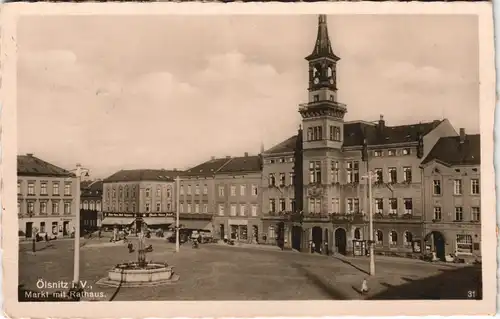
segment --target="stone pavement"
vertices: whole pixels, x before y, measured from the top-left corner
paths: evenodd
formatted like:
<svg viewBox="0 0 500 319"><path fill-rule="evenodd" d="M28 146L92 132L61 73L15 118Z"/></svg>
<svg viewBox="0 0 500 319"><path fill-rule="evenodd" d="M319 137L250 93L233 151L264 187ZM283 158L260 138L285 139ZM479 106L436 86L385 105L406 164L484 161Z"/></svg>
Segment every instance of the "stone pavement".
<svg viewBox="0 0 500 319"><path fill-rule="evenodd" d="M344 260L311 255L270 250L248 249L243 247L222 245L200 245L200 249L192 249L190 245L181 245L181 253L175 253L175 245L160 241L152 241L154 252L147 254L147 259L162 262L166 262L175 267L175 272L181 277L177 284L167 286L147 288L104 288L94 284L100 279L105 276L108 270L118 263L136 260L136 253L129 254L125 246L96 245L100 241L92 239L86 242L87 247L81 250L81 279L87 282L86 291L94 293L99 296L93 300L304 300L317 300L376 299L385 292L388 300L395 298L388 293L410 284L414 285L428 277L439 276L448 272L448 281L454 282L452 286L441 283L434 288L431 283L438 282L435 278L425 284L425 290L419 298L426 298L432 290L440 289L443 300L456 289L456 282L464 281L464 287L468 285L476 287L479 277L450 272L450 268L428 263L417 264L401 263L379 260L377 264L377 276L369 279L370 294L363 296L358 293L363 278L367 278L368 260ZM20 254L19 281L27 289L37 290L36 283L40 278L49 282L62 281L71 281L73 269L73 256L72 241L62 241L33 255L21 250ZM397 298L405 298L405 290L399 290ZM461 276L468 276L473 279L465 279Z"/></svg>

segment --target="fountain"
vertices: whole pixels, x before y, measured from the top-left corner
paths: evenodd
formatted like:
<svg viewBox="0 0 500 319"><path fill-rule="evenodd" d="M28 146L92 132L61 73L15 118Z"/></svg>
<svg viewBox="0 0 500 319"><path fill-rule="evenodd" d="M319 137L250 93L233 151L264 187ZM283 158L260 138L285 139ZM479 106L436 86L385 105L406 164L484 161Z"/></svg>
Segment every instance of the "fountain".
<svg viewBox="0 0 500 319"><path fill-rule="evenodd" d="M179 276L174 274L173 267L161 262L146 261L146 248L144 230L139 234L138 245L138 254L137 261L118 264L115 267L108 271L108 276L99 280L96 284L111 287L146 287L162 285L173 283L179 280Z"/></svg>

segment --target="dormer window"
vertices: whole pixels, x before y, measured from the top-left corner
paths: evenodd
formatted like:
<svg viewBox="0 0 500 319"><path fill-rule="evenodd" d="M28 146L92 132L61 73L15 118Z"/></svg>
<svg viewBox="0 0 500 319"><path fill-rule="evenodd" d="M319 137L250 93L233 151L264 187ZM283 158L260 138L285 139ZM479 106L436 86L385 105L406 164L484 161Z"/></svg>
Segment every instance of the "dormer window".
<svg viewBox="0 0 500 319"><path fill-rule="evenodd" d="M405 155L410 155L411 153L411 152L410 148L405 148L402 150L402 154Z"/></svg>
<svg viewBox="0 0 500 319"><path fill-rule="evenodd" d="M382 151L374 151L374 157L381 157L382 155Z"/></svg>
<svg viewBox="0 0 500 319"><path fill-rule="evenodd" d="M396 151L394 150L389 150L388 152L388 156L395 156L396 155Z"/></svg>

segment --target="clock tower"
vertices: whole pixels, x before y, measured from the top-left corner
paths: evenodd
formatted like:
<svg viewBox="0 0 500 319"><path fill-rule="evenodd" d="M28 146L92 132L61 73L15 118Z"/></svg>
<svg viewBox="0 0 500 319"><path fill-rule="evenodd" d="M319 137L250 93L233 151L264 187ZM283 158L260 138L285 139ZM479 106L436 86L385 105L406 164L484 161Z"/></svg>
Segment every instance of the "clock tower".
<svg viewBox="0 0 500 319"><path fill-rule="evenodd" d="M343 124L344 116L347 111L345 105L337 102L337 81L336 72L337 62L341 59L334 54L328 33L327 20L326 15L319 15L317 37L312 53L305 58L308 62L309 66L308 85L308 102L300 105L299 111L303 120L303 132L304 150L311 149L335 149L340 150L343 143Z"/></svg>

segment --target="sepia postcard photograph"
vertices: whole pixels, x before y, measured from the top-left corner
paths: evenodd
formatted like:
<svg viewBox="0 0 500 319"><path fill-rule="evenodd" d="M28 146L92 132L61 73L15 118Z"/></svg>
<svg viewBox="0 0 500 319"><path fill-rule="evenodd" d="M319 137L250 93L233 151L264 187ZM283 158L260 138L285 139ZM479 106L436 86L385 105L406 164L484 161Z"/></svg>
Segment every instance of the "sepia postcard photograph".
<svg viewBox="0 0 500 319"><path fill-rule="evenodd" d="M495 195L493 157L495 86L492 10L490 3L432 4L410 3L260 4L121 4L11 4L2 11L2 214L5 312L12 317L121 317L413 315L487 315L495 312L496 280Z"/></svg>

